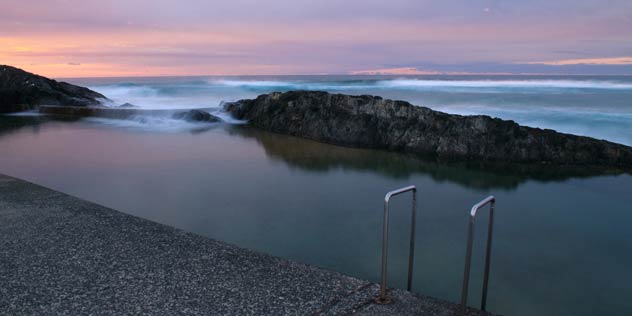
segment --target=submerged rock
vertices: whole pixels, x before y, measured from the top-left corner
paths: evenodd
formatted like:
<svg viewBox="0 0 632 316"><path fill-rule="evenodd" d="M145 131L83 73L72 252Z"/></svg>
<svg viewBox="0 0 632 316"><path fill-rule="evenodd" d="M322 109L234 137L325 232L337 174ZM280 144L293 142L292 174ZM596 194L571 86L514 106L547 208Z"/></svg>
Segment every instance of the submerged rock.
<svg viewBox="0 0 632 316"><path fill-rule="evenodd" d="M180 119L192 122L208 122L210 123L221 122L221 119L207 112L200 110L188 110L190 111L175 113L172 117L176 119Z"/></svg>
<svg viewBox="0 0 632 316"><path fill-rule="evenodd" d="M15 112L33 109L40 105L84 106L95 106L101 104L100 100L106 100L106 97L90 89L63 82L60 82L30 73L14 67L4 65L0 65L0 112Z"/></svg>
<svg viewBox="0 0 632 316"><path fill-rule="evenodd" d="M630 170L632 166L632 147L592 138L560 133L550 130L521 126L514 122L482 115L474 116L451 115L401 101L386 100L376 96L353 96L314 91L291 91L283 93L278 92L261 95L256 98L226 104L225 109L238 119L249 121L252 125L265 130L302 137L318 141L345 146L393 150L446 159L560 164L565 165L584 165L623 168Z"/></svg>

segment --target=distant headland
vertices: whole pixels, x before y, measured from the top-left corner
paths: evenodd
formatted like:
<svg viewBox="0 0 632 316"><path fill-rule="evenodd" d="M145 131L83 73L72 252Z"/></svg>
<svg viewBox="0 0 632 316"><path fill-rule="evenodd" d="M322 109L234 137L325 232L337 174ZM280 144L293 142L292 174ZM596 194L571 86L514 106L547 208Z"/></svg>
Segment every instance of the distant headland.
<svg viewBox="0 0 632 316"><path fill-rule="evenodd" d="M60 82L27 72L23 70L10 66L4 65L0 65L0 113L5 113L16 112L34 109L41 105L87 106L93 106L100 105L103 100L107 100L107 98L101 94L86 88L63 82Z"/></svg>

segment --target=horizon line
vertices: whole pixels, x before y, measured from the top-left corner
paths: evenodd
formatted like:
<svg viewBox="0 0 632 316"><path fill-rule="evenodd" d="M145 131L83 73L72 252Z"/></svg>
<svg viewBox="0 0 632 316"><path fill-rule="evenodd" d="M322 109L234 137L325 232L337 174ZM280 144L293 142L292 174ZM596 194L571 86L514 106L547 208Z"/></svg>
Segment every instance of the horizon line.
<svg viewBox="0 0 632 316"><path fill-rule="evenodd" d="M422 77L445 76L496 76L500 77L519 76L558 76L581 77L631 77L632 73L626 74L601 74L581 73L577 74L565 73L512 73L487 73L483 72L479 73L472 72L464 73L448 73L424 74L361 74L339 73L317 73L295 74L237 74L225 75L221 74L187 75L148 75L112 76L91 76L65 77L51 76L52 79L104 79L127 78L175 78L198 77L274 77L327 76L369 77Z"/></svg>

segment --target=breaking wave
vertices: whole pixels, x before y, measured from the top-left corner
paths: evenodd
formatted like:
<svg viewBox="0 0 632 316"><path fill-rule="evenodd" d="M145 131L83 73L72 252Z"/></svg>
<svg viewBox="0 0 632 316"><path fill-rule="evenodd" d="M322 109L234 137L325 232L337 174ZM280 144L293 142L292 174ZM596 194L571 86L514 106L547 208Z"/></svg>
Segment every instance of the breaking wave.
<svg viewBox="0 0 632 316"><path fill-rule="evenodd" d="M396 89L401 88L405 89L452 88L509 88L532 89L554 89L558 88L573 89L629 90L632 90L632 84L609 81L583 80L463 80L438 80L416 79L392 79L390 80L361 80L349 81L315 82L270 81L244 80L213 80L208 83L215 85L223 85L229 87L256 88L280 88L314 90L336 90L359 89Z"/></svg>

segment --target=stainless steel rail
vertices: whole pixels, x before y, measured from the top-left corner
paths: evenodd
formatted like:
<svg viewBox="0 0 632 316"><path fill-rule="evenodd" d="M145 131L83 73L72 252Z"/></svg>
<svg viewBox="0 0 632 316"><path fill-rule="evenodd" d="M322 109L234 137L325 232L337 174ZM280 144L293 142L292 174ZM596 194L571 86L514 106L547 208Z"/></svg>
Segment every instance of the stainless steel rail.
<svg viewBox="0 0 632 316"><path fill-rule="evenodd" d="M465 263L463 283L461 298L461 313L465 314L467 307L467 301L469 281L471 260L475 217L479 209L488 204L490 205L490 213L486 246L486 251L484 267L483 288L481 306L481 310L485 312L486 305L491 253L493 226L495 200L495 196L489 196L473 206L470 212L470 217L468 227L467 245Z"/></svg>
<svg viewBox="0 0 632 316"><path fill-rule="evenodd" d="M381 272L381 283L379 296L375 302L382 304L387 304L391 302L390 298L387 295L386 287L387 279L387 268L388 246L388 231L389 209L389 204L391 197L410 191L412 191L412 209L410 233L410 238L409 259L407 287L408 291L410 291L412 286L412 275L413 271L414 249L415 226L416 214L416 187L412 185L388 192L385 196L384 204L383 240L382 245Z"/></svg>

